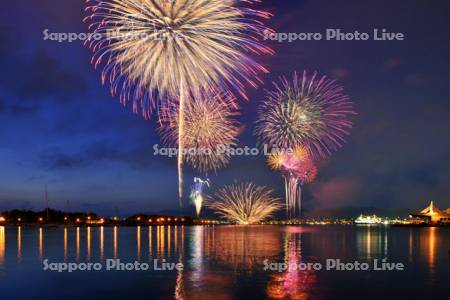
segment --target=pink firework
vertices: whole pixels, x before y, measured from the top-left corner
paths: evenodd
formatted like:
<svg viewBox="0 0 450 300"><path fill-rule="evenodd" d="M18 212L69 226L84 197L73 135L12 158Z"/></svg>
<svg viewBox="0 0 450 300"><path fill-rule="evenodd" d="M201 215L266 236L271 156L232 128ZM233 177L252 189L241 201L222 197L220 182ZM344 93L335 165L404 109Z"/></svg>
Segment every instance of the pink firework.
<svg viewBox="0 0 450 300"><path fill-rule="evenodd" d="M294 170L293 175L301 181L299 182L303 185L306 184L311 183L314 181L317 176L318 172L317 168L314 163L310 160L307 160L298 165L296 169Z"/></svg>

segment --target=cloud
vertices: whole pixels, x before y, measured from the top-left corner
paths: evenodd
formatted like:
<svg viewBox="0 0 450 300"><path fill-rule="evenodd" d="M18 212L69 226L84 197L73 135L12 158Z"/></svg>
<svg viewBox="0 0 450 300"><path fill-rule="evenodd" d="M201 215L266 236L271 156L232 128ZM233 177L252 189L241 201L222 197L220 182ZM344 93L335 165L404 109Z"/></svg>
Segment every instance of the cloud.
<svg viewBox="0 0 450 300"><path fill-rule="evenodd" d="M79 168L85 166L88 162L83 155L79 154L68 154L57 151L49 151L40 155L40 159L42 166L44 166L49 170L59 170Z"/></svg>
<svg viewBox="0 0 450 300"><path fill-rule="evenodd" d="M7 110L6 104L4 100L2 99L4 98L0 98L0 114L3 113L5 113Z"/></svg>
<svg viewBox="0 0 450 300"><path fill-rule="evenodd" d="M387 71L389 71L397 68L402 65L402 61L400 58L396 57L390 57L392 58L388 58L383 64L383 69Z"/></svg>
<svg viewBox="0 0 450 300"><path fill-rule="evenodd" d="M60 100L83 94L87 89L87 85L83 77L71 70L63 67L62 63L43 50L34 50L32 57L21 55L19 50L24 47L17 38L18 33L9 27L0 26L0 61L4 71L0 73L0 77L4 87L8 87L8 91L13 92L12 96L16 96L22 100L29 100L36 101L43 97L51 97Z"/></svg>
<svg viewBox="0 0 450 300"><path fill-rule="evenodd" d="M404 80L405 84L409 85L420 86L425 84L426 83L426 79L424 75L420 73L413 73L408 75L404 78Z"/></svg>
<svg viewBox="0 0 450 300"><path fill-rule="evenodd" d="M0 114L11 115L16 116L16 117L24 115L31 114L39 110L39 105L35 103L28 103L12 100L9 104L4 98L0 98Z"/></svg>
<svg viewBox="0 0 450 300"><path fill-rule="evenodd" d="M21 79L21 84L19 85L20 93L19 94L28 98L43 97L53 97L61 99L66 99L73 96L83 94L86 89L86 85L82 77L73 72L62 67L62 65L56 60L44 52L39 52L34 55L30 61L21 63L16 72Z"/></svg>
<svg viewBox="0 0 450 300"><path fill-rule="evenodd" d="M153 165L154 159L151 149L141 144L134 145L132 148L124 149L123 145L117 145L113 143L94 143L80 151L73 153L57 148L51 148L40 153L39 157L40 165L50 171L73 170L92 166L104 162L118 162L136 170L143 170L148 168Z"/></svg>
<svg viewBox="0 0 450 300"><path fill-rule="evenodd" d="M439 177L431 171L426 169L416 169L410 171L406 174L407 178L413 182L413 183L426 186L432 188L437 187L440 183Z"/></svg>
<svg viewBox="0 0 450 300"><path fill-rule="evenodd" d="M359 187L359 182L357 178L351 177L340 177L342 178L337 178L326 181L320 181L315 183L311 186L311 190L313 197L317 203L316 207L328 207L341 206L355 199L355 195L358 191Z"/></svg>
<svg viewBox="0 0 450 300"><path fill-rule="evenodd" d="M341 80L347 79L350 75L350 71L348 69L344 68L335 68L337 69L333 69L331 73L334 78Z"/></svg>

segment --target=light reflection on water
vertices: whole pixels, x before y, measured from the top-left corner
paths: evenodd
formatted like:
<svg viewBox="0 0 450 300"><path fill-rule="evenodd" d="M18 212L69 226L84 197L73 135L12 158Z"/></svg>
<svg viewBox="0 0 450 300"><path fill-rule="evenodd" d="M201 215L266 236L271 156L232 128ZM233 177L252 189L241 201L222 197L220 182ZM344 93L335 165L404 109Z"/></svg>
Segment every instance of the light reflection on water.
<svg viewBox="0 0 450 300"><path fill-rule="evenodd" d="M358 257L365 259L372 259L378 257L384 257L388 254L389 238L389 232L388 227L382 226L359 226L361 230L357 231L357 235Z"/></svg>
<svg viewBox="0 0 450 300"><path fill-rule="evenodd" d="M17 229L17 257L20 262L22 255L22 249L21 243L22 239L21 234L21 226L18 226Z"/></svg>
<svg viewBox="0 0 450 300"><path fill-rule="evenodd" d="M5 258L5 249L6 245L5 238L5 228L4 226L0 226L0 265L3 265Z"/></svg>
<svg viewBox="0 0 450 300"><path fill-rule="evenodd" d="M104 258L104 227L102 227L104 226L100 227L100 259L103 260Z"/></svg>
<svg viewBox="0 0 450 300"><path fill-rule="evenodd" d="M39 256L42 260L43 254L43 228L39 228Z"/></svg>
<svg viewBox="0 0 450 300"><path fill-rule="evenodd" d="M79 261L80 253L80 229L78 226L76 229L76 260Z"/></svg>
<svg viewBox="0 0 450 300"><path fill-rule="evenodd" d="M113 232L113 236L114 258L117 258L117 237L118 227L116 226L114 226Z"/></svg>
<svg viewBox="0 0 450 300"><path fill-rule="evenodd" d="M448 276L450 270L442 268L449 264L447 252L450 248L448 228L409 228L334 226L325 227L231 226L177 226L101 227L70 227L58 228L6 227L0 226L0 274L6 270L17 271L22 264L42 276L42 260L47 258L56 262L103 262L108 258L118 258L125 262L146 261L152 264L154 259L183 264L186 269L163 273L149 272L144 285L142 273L133 273L137 291L145 292L149 280L159 280L156 287L178 299L231 299L249 294L250 298L293 299L338 298L339 293L349 292L336 284L341 278L356 279L361 274L302 270L289 270L282 272L264 271L264 261L292 264L319 262L324 264L326 258L338 258L346 262L357 260L366 261L387 258L391 261L406 263L408 275L400 274L410 280L423 280L430 286L440 284L442 275ZM379 274L373 272L365 274L375 282L386 280L383 276L395 278L396 274Z"/></svg>
<svg viewBox="0 0 450 300"><path fill-rule="evenodd" d="M314 286L316 282L316 275L314 270L298 270L290 269L290 270L277 274L273 274L272 277L267 286L267 296L274 299L308 299L310 291ZM289 232L284 239L284 262L289 265L298 265L303 262L302 255L302 233Z"/></svg>
<svg viewBox="0 0 450 300"><path fill-rule="evenodd" d="M136 231L137 248L137 258L140 262L141 252L141 226L137 226Z"/></svg>
<svg viewBox="0 0 450 300"><path fill-rule="evenodd" d="M429 227L431 228L426 228L427 232L428 233L422 236L421 235L420 246L421 255L428 258L427 259L428 265L431 272L434 272L436 260L436 243L437 245L436 228L434 227Z"/></svg>

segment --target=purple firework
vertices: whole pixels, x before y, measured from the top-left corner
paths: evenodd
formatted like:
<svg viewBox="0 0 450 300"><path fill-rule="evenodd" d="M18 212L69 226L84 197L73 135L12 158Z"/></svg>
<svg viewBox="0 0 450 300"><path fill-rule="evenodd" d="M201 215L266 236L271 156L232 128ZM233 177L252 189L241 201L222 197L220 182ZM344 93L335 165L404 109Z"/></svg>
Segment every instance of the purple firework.
<svg viewBox="0 0 450 300"><path fill-rule="evenodd" d="M268 93L267 98L259 110L256 131L260 143L265 144L272 148L293 149L300 146L305 146L312 158L325 158L344 144L345 138L349 133L352 127L350 116L355 115L353 104L345 93L343 88L334 81L325 76L319 77L315 71L311 76L304 71L303 76L299 76L295 72L292 82L283 77L280 84L275 83L275 90Z"/></svg>

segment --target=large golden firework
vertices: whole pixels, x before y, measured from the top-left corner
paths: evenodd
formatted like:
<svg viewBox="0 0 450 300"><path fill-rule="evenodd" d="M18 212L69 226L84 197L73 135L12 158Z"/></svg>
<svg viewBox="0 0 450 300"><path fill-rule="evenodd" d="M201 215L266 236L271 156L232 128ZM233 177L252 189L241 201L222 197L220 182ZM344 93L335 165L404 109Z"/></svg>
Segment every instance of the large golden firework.
<svg viewBox="0 0 450 300"><path fill-rule="evenodd" d="M243 183L224 187L216 193L214 197L208 199L207 206L221 216L227 219L229 221L241 225L257 224L269 217L282 207L278 198L272 197L272 191L263 187L257 186L251 183Z"/></svg>
<svg viewBox="0 0 450 300"><path fill-rule="evenodd" d="M270 54L272 50L258 42L267 30L262 21L270 17L269 13L249 8L247 4L260 1L224 0L88 0L86 9L88 16L84 19L89 25L92 35L88 42L94 53L92 61L96 67L103 65L102 79L111 83L111 92L121 94L121 99L125 102L133 98L141 103L143 112L147 115L149 101L145 100L144 94L150 95L156 92L160 96L179 97L182 90L187 96L219 88L227 88L235 90L243 95L245 84L256 86L259 80L256 74L268 71L251 58L250 54Z"/></svg>

